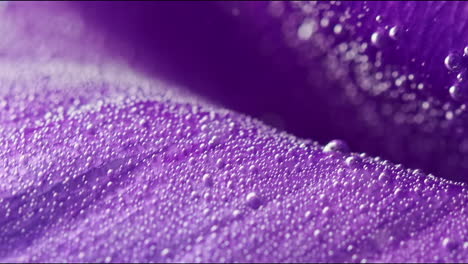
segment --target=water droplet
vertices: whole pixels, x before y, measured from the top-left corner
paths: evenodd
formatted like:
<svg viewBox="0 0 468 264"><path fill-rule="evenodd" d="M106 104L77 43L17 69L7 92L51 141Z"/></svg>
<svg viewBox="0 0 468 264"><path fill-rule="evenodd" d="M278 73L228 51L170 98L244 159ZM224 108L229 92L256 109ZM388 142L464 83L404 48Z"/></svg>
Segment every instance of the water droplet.
<svg viewBox="0 0 468 264"><path fill-rule="evenodd" d="M452 111L447 111L449 112L446 112L445 116L447 120L452 120L454 117L454 115Z"/></svg>
<svg viewBox="0 0 468 264"><path fill-rule="evenodd" d="M384 38L383 34L377 31L371 35L371 42L374 46L378 47L382 46L384 42Z"/></svg>
<svg viewBox="0 0 468 264"><path fill-rule="evenodd" d="M400 188L396 188L394 192L394 195L398 195L402 193L402 190Z"/></svg>
<svg viewBox="0 0 468 264"><path fill-rule="evenodd" d="M443 246L446 247L447 247L448 243L449 245L450 239L449 238L445 238L442 242Z"/></svg>
<svg viewBox="0 0 468 264"><path fill-rule="evenodd" d="M463 71L459 73L458 73L456 77L458 78L456 79L460 82L463 82L467 80L467 71Z"/></svg>
<svg viewBox="0 0 468 264"><path fill-rule="evenodd" d="M359 162L359 158L352 156L348 157L345 160L345 164L349 166L353 166L357 164Z"/></svg>
<svg viewBox="0 0 468 264"><path fill-rule="evenodd" d="M378 176L378 180L382 181L387 179L388 177L387 173L385 172L384 172L380 173L380 175Z"/></svg>
<svg viewBox="0 0 468 264"><path fill-rule="evenodd" d="M451 53L444 59L444 63L447 69L453 71L460 69L461 65L461 58L458 54L452 53Z"/></svg>
<svg viewBox="0 0 468 264"><path fill-rule="evenodd" d="M323 149L323 152L340 152L347 153L350 151L348 146L345 141L340 140L336 139L338 140L333 140L326 144Z"/></svg>
<svg viewBox="0 0 468 264"><path fill-rule="evenodd" d="M327 206L323 208L322 213L322 214L326 214L330 211L330 207Z"/></svg>
<svg viewBox="0 0 468 264"><path fill-rule="evenodd" d="M213 186L213 180L211 176L212 175L206 174L204 174L202 178L203 181L206 186L209 187Z"/></svg>
<svg viewBox="0 0 468 264"><path fill-rule="evenodd" d="M328 27L330 23L330 20L326 17L325 17L321 19L320 22L320 26L324 28Z"/></svg>
<svg viewBox="0 0 468 264"><path fill-rule="evenodd" d="M236 209L236 210L233 211L232 214L236 219L238 217L242 214L241 211Z"/></svg>
<svg viewBox="0 0 468 264"><path fill-rule="evenodd" d="M318 229L316 229L313 233L314 236L316 237L320 235L321 231Z"/></svg>
<svg viewBox="0 0 468 264"><path fill-rule="evenodd" d="M343 26L340 24L336 24L338 25L335 25L333 29L334 33L338 35L339 33L340 35L343 29Z"/></svg>
<svg viewBox="0 0 468 264"><path fill-rule="evenodd" d="M396 40L400 39L403 32L404 31L400 28L402 27L396 26L394 26L390 28L389 33L389 37L395 40Z"/></svg>
<svg viewBox="0 0 468 264"><path fill-rule="evenodd" d="M456 241L452 240L449 238L444 238L443 242L442 240L442 245L449 250L455 250L459 245L460 244Z"/></svg>
<svg viewBox="0 0 468 264"><path fill-rule="evenodd" d="M261 205L262 204L261 200L255 192L250 192L252 193L247 194L246 199L247 205L252 208L254 209L258 209Z"/></svg>
<svg viewBox="0 0 468 264"><path fill-rule="evenodd" d="M171 251L167 248L164 248L161 252L161 256L163 256L163 257L168 255L170 252Z"/></svg>
<svg viewBox="0 0 468 264"><path fill-rule="evenodd" d="M146 119L140 119L139 122L139 124L143 126L144 125L148 122L147 121Z"/></svg>
<svg viewBox="0 0 468 264"><path fill-rule="evenodd" d="M299 39L302 40L308 40L313 34L316 30L316 23L312 20L305 20L299 27L297 33Z"/></svg>
<svg viewBox="0 0 468 264"><path fill-rule="evenodd" d="M452 98L457 101L462 101L465 99L466 95L465 96L462 88L459 83L458 85L452 85L449 89L449 93Z"/></svg>

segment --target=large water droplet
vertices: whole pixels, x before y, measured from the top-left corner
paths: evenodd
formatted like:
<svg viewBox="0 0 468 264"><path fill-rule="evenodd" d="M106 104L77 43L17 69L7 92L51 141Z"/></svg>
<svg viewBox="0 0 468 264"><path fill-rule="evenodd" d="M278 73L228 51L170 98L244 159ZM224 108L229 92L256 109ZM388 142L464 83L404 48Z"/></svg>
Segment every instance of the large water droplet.
<svg viewBox="0 0 468 264"><path fill-rule="evenodd" d="M360 158L354 156L350 156L345 159L345 164L349 166L353 166L358 164L360 162Z"/></svg>
<svg viewBox="0 0 468 264"><path fill-rule="evenodd" d="M379 15L377 16L376 16L375 20L377 21L375 22L381 23L382 21L382 17L383 16Z"/></svg>
<svg viewBox="0 0 468 264"><path fill-rule="evenodd" d="M324 152L340 152L347 153L350 151L348 145L344 141L336 139L337 140L333 140L326 144L323 149Z"/></svg>
<svg viewBox="0 0 468 264"><path fill-rule="evenodd" d="M442 242L442 245L449 250L455 250L459 245L460 244L456 242L458 241L451 240L450 238L444 238Z"/></svg>
<svg viewBox="0 0 468 264"><path fill-rule="evenodd" d="M465 96L462 88L463 87L459 84L455 85L452 85L449 89L449 93L452 98L457 101L462 101L467 97Z"/></svg>
<svg viewBox="0 0 468 264"><path fill-rule="evenodd" d="M372 45L379 47L382 46L383 42L383 37L381 33L379 32L374 32L371 36L371 41Z"/></svg>
<svg viewBox="0 0 468 264"><path fill-rule="evenodd" d="M389 33L389 37L395 40L396 40L400 39L403 32L402 28L398 26L394 26L390 28Z"/></svg>
<svg viewBox="0 0 468 264"><path fill-rule="evenodd" d="M312 20L305 20L299 27L297 33L298 38L301 40L308 40L313 34L316 30L316 23Z"/></svg>
<svg viewBox="0 0 468 264"><path fill-rule="evenodd" d="M262 203L260 197L254 192L250 192L252 193L247 194L246 198L246 202L248 206L254 209L258 209L261 205Z"/></svg>
<svg viewBox="0 0 468 264"><path fill-rule="evenodd" d="M212 187L213 185L213 180L210 174L204 174L202 178L202 179L204 183L207 187Z"/></svg>
<svg viewBox="0 0 468 264"><path fill-rule="evenodd" d="M455 53L451 53L444 59L444 63L447 69L453 71L455 71L461 68L461 56Z"/></svg>

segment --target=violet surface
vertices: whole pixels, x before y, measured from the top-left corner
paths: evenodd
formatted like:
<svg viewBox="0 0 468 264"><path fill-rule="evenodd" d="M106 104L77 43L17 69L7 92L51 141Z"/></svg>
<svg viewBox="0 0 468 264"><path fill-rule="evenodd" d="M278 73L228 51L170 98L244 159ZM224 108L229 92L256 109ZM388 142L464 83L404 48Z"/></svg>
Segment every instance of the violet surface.
<svg viewBox="0 0 468 264"><path fill-rule="evenodd" d="M271 8L261 3L235 4L207 3L195 10L167 3L162 6L152 3L145 12L138 3L117 3L110 15L102 16L112 3L97 3L91 11L76 3L18 3L6 3L1 8L0 71L0 157L5 161L0 167L0 261L31 262L200 262L304 262L309 261L332 262L464 262L468 259L467 188L465 183L446 180L441 177L465 179L447 174L430 175L382 159L349 151L345 143L334 141L326 145L296 137L220 105L260 117L293 132L303 128L303 136L325 140L329 136L348 139L366 130L370 138L384 137L389 140L377 146L364 144L368 138L355 137L350 143L353 151L357 148L382 155L397 155L406 165L444 171L443 163L432 164L430 158L448 155L464 156L453 148L442 148L435 145L438 139L450 139L452 129L427 131L430 152L412 152L401 145L402 134L411 132L417 142L423 127L389 122L377 113L378 128L363 126L372 122L362 119L368 108L392 103L392 109L407 109L403 99L356 90L363 100L357 106L344 86L354 65L343 64L333 45L327 46L328 62L340 62L339 67L323 62L319 56L315 61L303 55L319 42L273 44L281 49L261 57L249 45L230 41L250 39L255 46L262 36L282 38L281 23L287 24L291 10L285 9L278 23L270 16ZM446 44L440 42L432 56L414 52L417 61L435 58L426 72L433 73L426 82L435 86L422 96L449 101L436 87L448 85L438 62ZM180 36L169 34L186 22L211 15L218 24L210 26L197 21ZM383 61L384 66L412 69L403 55ZM370 28L352 31L346 40L372 35L373 21L363 23ZM380 2L368 14L383 13L382 20L397 8ZM235 32L237 22L253 26L250 33ZM208 35L225 28L224 39ZM285 110L268 114L281 101ZM272 58L282 58L287 64L269 64ZM178 58L173 51L184 51L187 45L193 47ZM297 64L297 57L303 57L308 70ZM153 50L146 46L147 37L153 37ZM453 117L463 129L462 114ZM456 163L446 171L464 170ZM324 28L317 30L325 36L334 36ZM340 79L328 73L341 69ZM309 34L307 28L300 31L301 39ZM328 7L338 13L345 9L341 7ZM308 83L306 72L316 77ZM155 19L147 14L166 14ZM392 137L381 133L391 128ZM297 30L293 37L285 40L297 41ZM399 90L403 93L413 88L408 86ZM359 78L376 77L374 72ZM241 22L228 16L242 16ZM297 15L301 24L306 15ZM253 95L241 104L244 95ZM307 110L311 117L298 114ZM449 36L460 36L455 29ZM396 151L390 148L400 141ZM203 56L213 51L211 59ZM327 104L338 97L337 104ZM447 101L457 107L463 104ZM354 22L344 27L343 34Z"/></svg>

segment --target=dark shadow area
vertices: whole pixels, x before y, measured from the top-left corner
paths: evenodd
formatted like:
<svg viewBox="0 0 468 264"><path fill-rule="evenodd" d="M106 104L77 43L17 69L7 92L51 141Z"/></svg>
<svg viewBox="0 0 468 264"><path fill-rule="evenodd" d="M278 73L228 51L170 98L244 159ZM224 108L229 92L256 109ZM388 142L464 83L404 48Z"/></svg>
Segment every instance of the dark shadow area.
<svg viewBox="0 0 468 264"><path fill-rule="evenodd" d="M235 7L229 8L229 4L210 2L81 2L75 4L79 7L86 19L91 22L116 42L126 42L132 49L132 59L140 70L152 75L186 87L218 104L261 119L272 125L300 136L325 142L337 136L329 128L329 120L324 112L327 104L318 97L306 82L306 72L295 64L294 54L285 46L277 29L280 25L268 24L276 28L276 32L264 39L258 34L265 25L249 23L245 16L251 17L257 14L242 14L237 17ZM275 41L270 46L276 48L269 54L264 54L267 49L259 49L266 41ZM310 101L306 106L303 102L305 96Z"/></svg>

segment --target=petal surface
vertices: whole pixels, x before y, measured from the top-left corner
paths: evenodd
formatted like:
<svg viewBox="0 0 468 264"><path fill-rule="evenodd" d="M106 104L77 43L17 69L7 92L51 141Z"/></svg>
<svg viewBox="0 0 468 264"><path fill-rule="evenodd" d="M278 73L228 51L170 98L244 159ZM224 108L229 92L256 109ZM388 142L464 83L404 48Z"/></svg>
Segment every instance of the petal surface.
<svg viewBox="0 0 468 264"><path fill-rule="evenodd" d="M378 158L348 152L344 143L332 142L324 147L313 141L300 139L270 127L257 120L212 104L179 87L134 69L125 55L120 64L116 49L108 49L108 35L98 34L65 4L54 6L72 28L81 24L81 30L61 31L56 22L43 22L51 5L11 3L1 13L11 24L1 30L12 35L1 45L5 58L0 64L0 158L6 162L0 164L0 261L5 262L238 262L365 261L464 262L468 259L467 222L467 185L440 179ZM88 47L75 42L87 37L104 39ZM21 21L17 15L34 13ZM46 25L35 29L40 20ZM33 48L42 45L42 51Z"/></svg>

